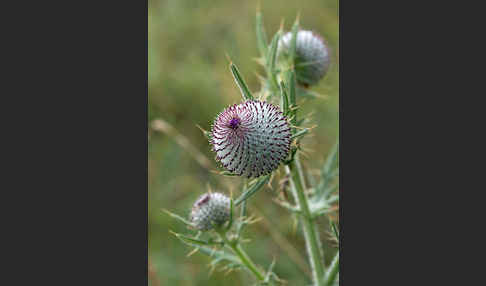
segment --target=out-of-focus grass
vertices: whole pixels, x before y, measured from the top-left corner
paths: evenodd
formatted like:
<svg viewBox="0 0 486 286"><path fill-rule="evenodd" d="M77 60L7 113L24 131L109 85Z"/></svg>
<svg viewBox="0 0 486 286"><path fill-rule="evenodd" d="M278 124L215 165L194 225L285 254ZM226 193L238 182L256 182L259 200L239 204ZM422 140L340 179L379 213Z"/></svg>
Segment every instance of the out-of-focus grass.
<svg viewBox="0 0 486 286"><path fill-rule="evenodd" d="M226 52L237 65L253 92L260 88L255 71L263 75L263 70L253 59L258 56L255 35L255 12L258 1L237 1L149 0L148 22L149 36L149 100L148 121L161 118L175 128L216 167L207 141L195 125L209 130L213 119L225 106L241 101L241 96L228 68ZM253 279L243 272L226 274L216 271L209 277L208 257L198 252L187 259L186 254L191 250L170 234L169 230L185 233L189 231L182 225L161 212L162 207L187 217L194 200L206 190L206 185L229 194L230 188L237 197L242 178L223 178L202 167L172 138L163 133L151 131L149 137L149 261L151 268L149 280L154 285L250 285ZM331 49L334 63L330 73L313 90L327 96L325 100L309 100L300 113L304 114L314 111L313 122L319 126L313 130L314 136L304 140L304 147L309 149L311 160L304 160L305 167L318 169L338 136L338 69L337 64L339 55L338 4L337 0L315 1L269 1L261 0L261 8L268 37L278 30L281 20L285 18L285 27L287 31L300 11L301 27L316 31L326 38ZM267 268L275 255L277 262L274 270L291 285L306 285L305 273L299 265L299 255L307 263L303 238L299 232L293 233L292 216L271 201L277 194L276 181L273 190L267 189L259 193L249 201L250 206L258 210L267 223L260 222L249 226L244 233L252 241L244 246L257 264ZM326 219L320 221L322 238L326 237L327 226ZM290 245L296 249L295 253L289 254L284 250ZM281 234L283 241L276 242L272 234ZM326 247L328 254L334 250Z"/></svg>

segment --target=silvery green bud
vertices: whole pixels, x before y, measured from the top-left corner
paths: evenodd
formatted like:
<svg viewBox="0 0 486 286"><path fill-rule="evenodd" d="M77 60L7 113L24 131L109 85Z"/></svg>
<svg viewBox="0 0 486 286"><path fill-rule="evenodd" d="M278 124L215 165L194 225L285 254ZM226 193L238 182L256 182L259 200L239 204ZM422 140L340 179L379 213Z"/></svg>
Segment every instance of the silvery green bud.
<svg viewBox="0 0 486 286"><path fill-rule="evenodd" d="M205 231L212 229L215 226L219 226L226 222L230 216L230 199L226 195L219 193L209 193L209 192L199 197L197 201L193 205L190 217L191 221L198 230Z"/></svg>
<svg viewBox="0 0 486 286"><path fill-rule="evenodd" d="M314 32L303 30L297 31L295 65L296 75L298 83L305 86L309 86L317 84L320 79L327 73L330 63L329 50L323 38ZM283 36L279 42L278 51L279 55L285 55L288 53L292 36L290 31Z"/></svg>
<svg viewBox="0 0 486 286"><path fill-rule="evenodd" d="M211 141L213 148L217 155L216 159L229 171L240 176L257 177L270 173L277 168L281 161L287 157L290 149L290 128L286 118L279 109L279 108L269 103L261 101L252 100L236 105L230 106L218 115L212 127L212 137Z"/></svg>

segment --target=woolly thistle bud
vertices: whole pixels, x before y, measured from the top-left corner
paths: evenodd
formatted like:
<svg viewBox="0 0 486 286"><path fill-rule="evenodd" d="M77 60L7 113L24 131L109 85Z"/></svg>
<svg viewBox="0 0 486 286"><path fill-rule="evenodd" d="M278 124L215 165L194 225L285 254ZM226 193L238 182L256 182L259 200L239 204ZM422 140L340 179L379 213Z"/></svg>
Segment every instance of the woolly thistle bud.
<svg viewBox="0 0 486 286"><path fill-rule="evenodd" d="M290 149L290 129L286 119L280 110L275 106L266 102L252 100L236 105L230 106L218 115L212 127L212 139L213 151L217 153L216 160L220 162L224 168L237 175L251 177L257 177L268 174L277 168L281 161L287 157Z"/></svg>
<svg viewBox="0 0 486 286"><path fill-rule="evenodd" d="M230 216L230 199L226 195L219 193L206 193L199 197L197 201L193 205L190 217L191 221L198 230L205 231L212 229L215 226L220 226L228 220Z"/></svg>
<svg viewBox="0 0 486 286"><path fill-rule="evenodd" d="M297 32L296 46L295 67L296 71L297 81L302 85L306 86L315 85L327 72L329 68L330 62L328 47L325 43L323 38L317 34L310 31L302 30ZM279 55L287 54L289 50L292 37L292 33L288 32L283 36L279 42L278 51Z"/></svg>

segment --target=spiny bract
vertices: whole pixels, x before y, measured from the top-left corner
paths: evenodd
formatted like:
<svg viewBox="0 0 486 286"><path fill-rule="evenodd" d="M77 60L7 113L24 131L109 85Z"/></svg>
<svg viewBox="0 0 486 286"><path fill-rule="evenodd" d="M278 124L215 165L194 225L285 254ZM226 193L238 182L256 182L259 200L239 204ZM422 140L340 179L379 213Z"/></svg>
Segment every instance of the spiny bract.
<svg viewBox="0 0 486 286"><path fill-rule="evenodd" d="M212 127L212 137L211 141L213 148L217 155L216 160L220 162L224 168L237 175L251 177L258 177L269 173L276 169L282 160L288 156L291 141L290 138L291 134L288 122L278 107L266 102L262 101L251 100L237 105L230 106L218 115Z"/></svg>
<svg viewBox="0 0 486 286"><path fill-rule="evenodd" d="M202 195L197 199L192 208L190 219L196 229L203 231L211 230L214 226L220 226L228 220L230 216L230 199L226 195L219 193L209 193L209 192Z"/></svg>
<svg viewBox="0 0 486 286"><path fill-rule="evenodd" d="M327 73L330 64L330 60L328 48L321 36L313 32L304 30L300 30L297 34L296 47L295 67L296 71L297 81L304 86L309 86L317 84L320 79ZM288 32L283 36L279 42L278 51L279 55L286 54L288 53L292 36L292 32Z"/></svg>

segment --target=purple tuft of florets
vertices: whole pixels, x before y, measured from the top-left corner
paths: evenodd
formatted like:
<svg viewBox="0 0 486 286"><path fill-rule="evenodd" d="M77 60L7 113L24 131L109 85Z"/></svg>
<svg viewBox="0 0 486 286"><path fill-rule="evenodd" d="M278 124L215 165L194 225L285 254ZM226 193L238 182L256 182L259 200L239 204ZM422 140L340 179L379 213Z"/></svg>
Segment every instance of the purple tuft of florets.
<svg viewBox="0 0 486 286"><path fill-rule="evenodd" d="M239 118L235 118L231 119L229 124L232 129L236 129L240 123L241 122Z"/></svg>
<svg viewBox="0 0 486 286"><path fill-rule="evenodd" d="M290 138L291 134L289 125L279 108L267 102L252 100L236 105L230 106L218 115L213 125L211 142L216 153L216 160L220 162L224 168L233 173L241 176L256 177L270 173L277 168L281 161L287 157L290 149Z"/></svg>

